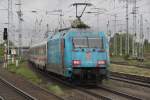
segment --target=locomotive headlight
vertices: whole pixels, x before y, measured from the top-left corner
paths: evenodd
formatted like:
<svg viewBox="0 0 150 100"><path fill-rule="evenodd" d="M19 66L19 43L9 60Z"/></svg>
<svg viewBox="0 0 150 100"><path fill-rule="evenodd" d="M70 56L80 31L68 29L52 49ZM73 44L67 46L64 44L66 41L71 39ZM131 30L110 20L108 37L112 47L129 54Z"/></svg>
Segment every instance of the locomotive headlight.
<svg viewBox="0 0 150 100"><path fill-rule="evenodd" d="M80 65L81 63L81 61L79 60L73 60L73 65Z"/></svg>
<svg viewBox="0 0 150 100"><path fill-rule="evenodd" d="M98 65L105 65L106 63L107 62L103 60L99 60L98 63Z"/></svg>

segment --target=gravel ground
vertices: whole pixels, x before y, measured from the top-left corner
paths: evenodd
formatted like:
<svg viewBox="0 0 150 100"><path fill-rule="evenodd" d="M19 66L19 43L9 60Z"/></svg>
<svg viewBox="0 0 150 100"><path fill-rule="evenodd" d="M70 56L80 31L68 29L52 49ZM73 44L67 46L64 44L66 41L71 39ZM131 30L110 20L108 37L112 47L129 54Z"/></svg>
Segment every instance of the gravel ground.
<svg viewBox="0 0 150 100"><path fill-rule="evenodd" d="M129 100L129 99L115 94L109 92L101 89L91 89L89 90L96 94L100 94L106 97L108 97L112 100Z"/></svg>
<svg viewBox="0 0 150 100"><path fill-rule="evenodd" d="M113 72L118 72L128 74L140 76L150 77L150 69L141 68L134 66L120 65L115 64L111 64L110 70Z"/></svg>
<svg viewBox="0 0 150 100"><path fill-rule="evenodd" d="M10 82L17 87L30 94L34 97L38 99L39 100L59 100L58 98L47 92L39 88L31 83L27 81L22 77L16 75L8 72L8 71L1 67L3 66L0 66L0 67L0 76L4 78ZM17 99L15 100L19 100L21 99Z"/></svg>
<svg viewBox="0 0 150 100"><path fill-rule="evenodd" d="M40 87L48 89L47 88L46 84L47 85L48 83L51 87L52 84L52 91L50 88L51 93L53 93L59 96L60 96L66 100L100 100L102 99L98 99L87 94L82 92L76 91L77 90L63 85L60 83L53 81L55 80L50 80L50 78L46 78L46 77L40 74L38 74L40 73L35 71L37 70L33 70L33 68L30 69L35 72L36 72L37 76L41 78L42 79L42 83L39 84ZM51 95L44 91L43 91L32 84L22 77L9 72L1 67L0 68L0 76L1 76L10 81L11 83L15 84L16 87L18 87L28 93L35 97L39 100L58 100L55 96ZM56 92L58 93L55 93Z"/></svg>
<svg viewBox="0 0 150 100"><path fill-rule="evenodd" d="M57 84L55 85L59 86L59 88L63 91L63 95L62 96L66 97L66 100L96 100L98 99L87 99L85 96L85 99L83 99L84 97L84 95L81 95L84 93L79 94L81 93L77 94L75 91L75 89L71 88L69 88L65 86L60 83L59 83L52 79L52 80L49 78L45 77L36 70L34 69L36 68L30 67L32 71L34 71L37 75L37 76L42 78L42 79L45 83L50 82L52 84ZM125 97L119 96L115 94L109 92L101 89L97 89L96 87L90 87L92 88L89 87L85 87L85 90L87 88L87 90L99 95L100 95L111 98L113 100L130 100L126 98Z"/></svg>
<svg viewBox="0 0 150 100"><path fill-rule="evenodd" d="M142 98L144 98L144 100L150 100L149 97L148 93L150 93L149 89L143 87L139 87L132 84L127 84L122 82L114 81L110 81L108 82L104 82L104 84L105 84L110 87L110 88L119 90L125 92L129 94L135 95L135 94ZM55 80L50 80L50 78L47 78L42 75L38 72L34 68L30 67L32 71L33 70L36 74L37 72L37 76L41 77L42 79L45 83L50 82L50 84L55 84L63 91L63 95L62 96L70 97L74 98L74 97L79 98L74 100L84 100L81 96L80 98L80 95L77 95L74 91L74 89L70 88L67 87L59 83L54 81ZM112 94L102 90L92 89L88 89L91 91L97 94L100 94L107 97L111 98L113 100L129 100L127 99L126 98L115 95L112 95ZM134 88L137 88L135 91ZM141 91L140 89L141 89L143 90ZM71 100L73 99L68 99ZM142 92L138 92L140 91ZM140 95L138 94L140 93ZM88 99L84 99L86 100Z"/></svg>
<svg viewBox="0 0 150 100"><path fill-rule="evenodd" d="M33 66L29 64L29 66L28 66L31 70L35 72L37 76L41 78L43 83L41 84L52 84L58 87L60 92L61 91L62 91L61 94L57 93L54 94L64 97L62 98L65 98L65 100L100 100L102 99L98 99L92 96L81 91L78 91L78 90L67 86L62 84L63 83L60 83L55 80L43 75L43 73L42 73L38 70L33 67Z"/></svg>
<svg viewBox="0 0 150 100"><path fill-rule="evenodd" d="M110 81L105 81L103 84L113 89L115 89L121 91L122 91L131 95L139 97L143 99L144 100L150 100L150 93L149 95L150 91L150 88L145 87L137 85L127 83L123 82L121 82L113 80L108 80Z"/></svg>
<svg viewBox="0 0 150 100"><path fill-rule="evenodd" d="M38 88L29 82L24 79L23 77L10 73L6 70L1 67L0 68L0 75L11 82L12 83L16 85L14 86L16 86L35 97L39 100L59 100L56 97ZM143 87L134 85L132 84L126 83L115 81L109 80L111 81L105 82L103 83L111 88L119 90L125 92L129 93L129 94L143 98L143 100L150 100L150 94L149 96L150 90L149 88L147 88ZM62 92L63 90L63 95L61 94L63 96L68 100L84 100L82 95L82 92L81 94L77 94L75 91L75 89L69 88L63 86L59 83L54 83L50 81L50 80L39 74L37 74L38 76L42 78L42 79L45 84L49 83L50 84L54 84L58 86L61 90ZM114 97L112 97L116 99L113 100L120 100L118 99ZM44 88L43 82L41 85L43 85ZM110 96L106 94L108 97ZM88 100L87 98L86 100ZM97 92L98 94L98 91ZM100 94L100 91L99 92Z"/></svg>
<svg viewBox="0 0 150 100"><path fill-rule="evenodd" d="M0 80L0 100L3 98L5 100L27 100L23 97L18 93L11 88L10 88L2 82Z"/></svg>

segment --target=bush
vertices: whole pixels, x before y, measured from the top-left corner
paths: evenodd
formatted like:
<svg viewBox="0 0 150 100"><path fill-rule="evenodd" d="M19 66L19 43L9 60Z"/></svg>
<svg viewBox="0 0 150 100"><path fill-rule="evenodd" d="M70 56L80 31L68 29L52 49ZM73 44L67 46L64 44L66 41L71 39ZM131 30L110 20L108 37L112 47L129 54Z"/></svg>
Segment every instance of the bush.
<svg viewBox="0 0 150 100"><path fill-rule="evenodd" d="M126 60L128 60L130 56L129 55L125 55L124 58Z"/></svg>

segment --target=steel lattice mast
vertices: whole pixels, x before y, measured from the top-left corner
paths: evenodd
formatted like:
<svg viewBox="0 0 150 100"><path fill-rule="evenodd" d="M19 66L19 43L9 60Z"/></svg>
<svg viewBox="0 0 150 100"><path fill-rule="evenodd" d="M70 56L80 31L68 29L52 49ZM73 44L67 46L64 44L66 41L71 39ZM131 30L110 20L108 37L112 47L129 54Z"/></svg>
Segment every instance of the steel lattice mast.
<svg viewBox="0 0 150 100"><path fill-rule="evenodd" d="M129 11L129 0L126 0L126 39L125 48L126 50L125 51L126 55L129 55L129 48L130 50L129 43L129 16L128 11L129 13L128 9Z"/></svg>
<svg viewBox="0 0 150 100"><path fill-rule="evenodd" d="M22 15L21 7L22 3L21 5L21 0L19 0L17 6L18 4L18 13L17 11L19 23L18 25L19 39L18 38L19 42L18 45L19 49L18 47L19 51L18 49L18 54L21 58L21 52L22 38L22 32L21 34L22 30L22 20L23 22Z"/></svg>

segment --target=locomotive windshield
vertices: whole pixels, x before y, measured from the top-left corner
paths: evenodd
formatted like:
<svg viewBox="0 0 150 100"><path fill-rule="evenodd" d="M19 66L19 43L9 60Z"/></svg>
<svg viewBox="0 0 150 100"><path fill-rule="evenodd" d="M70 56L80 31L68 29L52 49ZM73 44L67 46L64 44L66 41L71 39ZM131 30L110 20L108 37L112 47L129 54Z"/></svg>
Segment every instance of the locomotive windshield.
<svg viewBox="0 0 150 100"><path fill-rule="evenodd" d="M73 38L73 43L75 48L88 48L88 42L87 38Z"/></svg>
<svg viewBox="0 0 150 100"><path fill-rule="evenodd" d="M91 37L93 38L89 37L83 37L85 38L81 37L83 38L79 37L75 37L74 39L73 37L73 44L75 48L98 48L103 49L103 40L99 38L97 38Z"/></svg>

